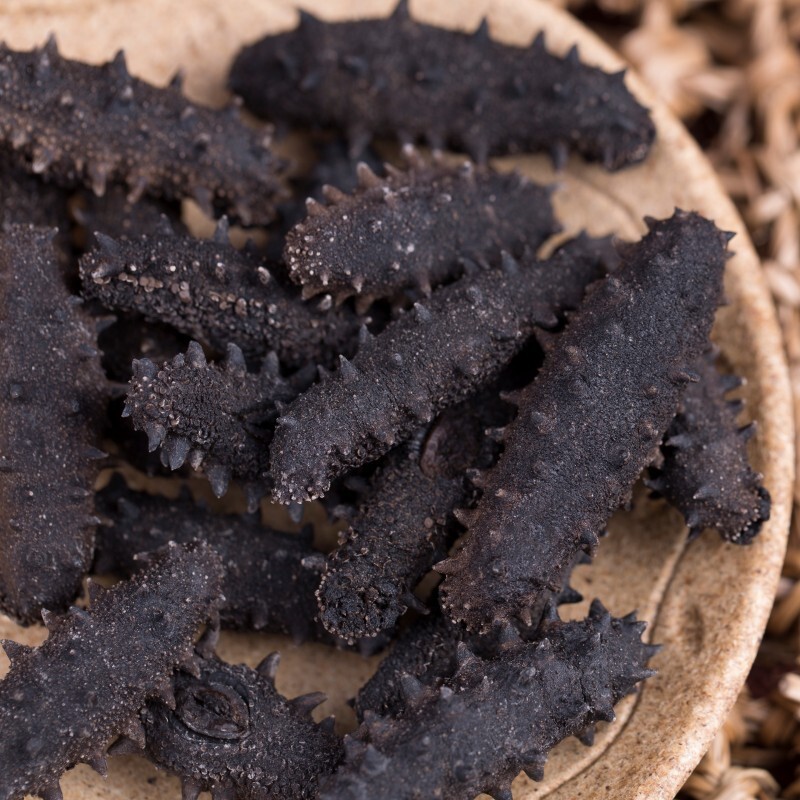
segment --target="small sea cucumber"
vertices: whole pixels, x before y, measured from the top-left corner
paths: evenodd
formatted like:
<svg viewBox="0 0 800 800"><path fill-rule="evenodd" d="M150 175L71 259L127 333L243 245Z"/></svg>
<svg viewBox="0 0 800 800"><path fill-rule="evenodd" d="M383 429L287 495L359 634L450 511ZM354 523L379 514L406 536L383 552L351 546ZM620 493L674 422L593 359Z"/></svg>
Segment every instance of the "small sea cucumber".
<svg viewBox="0 0 800 800"><path fill-rule="evenodd" d="M198 627L211 618L219 602L222 567L216 554L207 545L171 546L153 556L150 566L130 581L108 590L90 584L91 607L89 611L73 607L63 619L44 614L51 636L36 650L6 640L3 645L11 661L11 671L0 684L0 796L5 800L20 800L29 793L51 800L60 799L59 777L77 762L86 762L105 775L105 750L115 737L123 735L143 746L144 734L138 713L148 697L161 696L171 700L171 671L180 664L194 671L192 641Z"/></svg>

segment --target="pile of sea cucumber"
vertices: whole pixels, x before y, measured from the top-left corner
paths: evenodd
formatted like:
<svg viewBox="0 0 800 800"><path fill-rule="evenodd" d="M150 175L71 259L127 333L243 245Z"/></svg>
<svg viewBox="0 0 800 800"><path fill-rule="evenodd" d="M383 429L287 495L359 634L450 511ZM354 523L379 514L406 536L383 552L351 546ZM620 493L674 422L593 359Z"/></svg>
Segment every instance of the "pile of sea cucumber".
<svg viewBox="0 0 800 800"><path fill-rule="evenodd" d="M468 798L482 792L511 800L510 782L521 771L541 780L549 749L571 735L590 745L596 723L614 721L614 705L653 673L647 664L658 648L641 640L645 622L611 616L597 599L583 621L562 622L558 607L582 599L568 584L573 567L591 560L610 515L628 502L638 477L682 512L692 537L711 527L730 543L748 545L769 515L769 495L748 462L740 402L726 397L737 386L709 342L731 236L692 210L646 221L648 231L638 243L578 235L539 255L560 229L551 204L552 188L488 166L488 156L545 150L561 168L571 151L610 170L633 167L647 157L656 130L619 75L585 65L574 47L564 58L550 53L541 34L525 48L498 44L484 25L469 35L418 23L402 1L390 18L327 24L303 13L298 27L245 48L233 64L228 83L249 110L307 139L318 159L305 174L273 153L269 127L244 124L237 108L210 111L186 100L178 81L159 89L129 75L123 54L101 67L64 59L53 41L29 53L0 49L0 358L3 378L0 390L0 609L24 625L43 620L51 634L38 649L4 642L12 669L0 683L0 800L60 799L59 777L79 761L105 773L107 756L134 751L182 778L184 800L210 790L215 800ZM223 662L215 652L219 627L276 632L373 653L396 639L378 671L353 700L361 727L345 736L310 715L324 694L285 699L275 688L277 652L253 669ZM243 490L250 514L214 514L185 492L175 499L131 490L119 467L155 475L203 473L219 498L233 482ZM264 499L287 505L296 520L310 500L347 524L333 553L315 550L313 530L294 533L265 527L257 513ZM182 221L180 202L188 197L219 221L212 239L192 237ZM265 229L266 245L232 246L228 222ZM123 578L109 590L89 581L89 606L74 605L89 572ZM419 584L433 570L444 578L426 597ZM399 163L381 163L392 142L401 144ZM444 157L445 146L469 156Z"/></svg>

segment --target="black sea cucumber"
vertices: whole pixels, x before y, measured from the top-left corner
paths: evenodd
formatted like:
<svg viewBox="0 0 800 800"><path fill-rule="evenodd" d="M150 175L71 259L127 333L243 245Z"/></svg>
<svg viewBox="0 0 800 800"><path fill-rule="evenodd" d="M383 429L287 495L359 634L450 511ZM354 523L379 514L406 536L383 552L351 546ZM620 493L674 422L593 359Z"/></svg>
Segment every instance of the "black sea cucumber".
<svg viewBox="0 0 800 800"><path fill-rule="evenodd" d="M269 149L269 133L253 130L242 124L235 106L228 111L217 111L190 103L175 83L161 89L129 75L122 51L110 63L96 66L62 58L52 37L42 48L24 52L0 49L0 144L15 151L29 169L68 186L84 183L101 196L109 182L126 183L135 198L145 193L171 200L193 197L205 211L226 213L247 224L267 223L274 215L274 202L280 190L276 175L282 166Z"/></svg>
<svg viewBox="0 0 800 800"><path fill-rule="evenodd" d="M272 349L288 369L300 368L310 363L332 366L339 353L350 353L360 326L364 321L347 306L333 308L330 297L304 303L295 287L284 287L262 260L249 251L239 251L230 244L226 222L221 222L213 239L203 240L170 232L167 225L159 234L116 240L101 236L98 247L80 259L84 296L97 299L109 308L136 311L151 319L163 322L221 352L231 343L238 345L250 360L261 358Z"/></svg>
<svg viewBox="0 0 800 800"><path fill-rule="evenodd" d="M320 497L339 474L383 455L396 443L408 438L420 425L430 422L436 413L459 402L494 379L538 326L556 326L560 312L577 306L587 285L605 273L607 265L616 261L608 240L581 236L562 246L551 259L541 262L527 256L521 265L506 255L502 259L504 270L487 270L464 278L435 292L425 305L418 304L375 337L365 336L352 362L342 358L339 371L299 396L279 418L271 450L274 497L284 503Z"/></svg>
<svg viewBox="0 0 800 800"><path fill-rule="evenodd" d="M423 160L410 148L405 149L409 169L401 171L390 167L387 177L379 178L366 164L358 167L359 187L350 195L330 186L325 193L326 205L309 198L307 203L308 217L288 233L283 255L293 280L303 286L304 297L329 292L339 299L354 293L374 297L388 297L411 285L430 295L432 287L461 274L464 259L485 263L496 261L503 249L519 257L527 247L534 251L550 236L559 230L550 201L551 189L528 181L517 173L504 174L466 162L457 167Z"/></svg>
<svg viewBox="0 0 800 800"><path fill-rule="evenodd" d="M455 539L459 527L453 516L453 510L468 501L469 489L464 473L478 465L486 429L504 425L510 419L510 407L502 403L497 396L487 392L462 405L447 410L427 429L420 430L410 441L387 454L370 481L370 486L347 530L340 534L339 546L328 558L318 593L321 623L330 631L346 639L374 636L381 631L393 628L407 607L426 612L426 608L413 594L414 588L435 562L443 557Z"/></svg>
<svg viewBox="0 0 800 800"><path fill-rule="evenodd" d="M542 33L527 47L512 47L492 40L485 22L471 35L420 23L409 17L407 0L401 0L390 18L327 23L303 12L296 30L266 37L241 51L230 70L229 85L254 113L271 119L334 128L346 132L355 153L374 136L397 137L406 144L422 139L438 150L447 145L466 151L481 163L490 155L547 149L560 166L570 149L613 170L645 159L656 131L648 113L625 88L624 72L609 74L580 62L576 46L563 59L546 51Z"/></svg>
<svg viewBox="0 0 800 800"><path fill-rule="evenodd" d="M721 295L728 235L697 214L678 211L668 221L647 220L650 231L638 244L625 247L622 267L591 290L563 333L558 336L534 382L517 394L518 415L506 429L504 454L478 484L485 491L477 508L461 517L468 530L462 547L454 557L435 567L447 576L442 586L442 603L452 618L483 631L497 619L524 618L540 594L554 589L553 580L581 549L592 553L609 516L625 501L636 478L653 457L678 408L683 389L694 377L688 370L708 345L708 336Z"/></svg>
<svg viewBox="0 0 800 800"><path fill-rule="evenodd" d="M613 705L635 689L637 683L655 673L645 666L657 649L640 641L644 625L632 614L622 619L612 618L598 601L593 603L587 620L565 623L555 619L543 624L538 642L525 643L510 632L494 660L483 660L462 643L458 651L458 672L438 690L427 688L409 676L403 680L407 708L397 719L370 716L354 736L345 738L346 761L322 788L320 800L361 800L370 797L392 800L431 798L462 800L485 791L498 800L511 800L510 783L522 769L534 780L541 780L548 752L560 741L572 735L588 738L595 723L615 719Z"/></svg>
<svg viewBox="0 0 800 800"><path fill-rule="evenodd" d="M148 359L136 360L123 415L130 418L135 428L146 433L151 451L160 447L163 460L173 471L188 461L193 470L203 470L217 498L224 495L232 476L244 482L250 510L255 510L259 499L269 485L269 445L278 413L277 404L294 398L299 390L281 376L276 356L266 358L259 373L249 373L242 352L234 345L229 345L225 359L219 364L209 364L198 342L191 342L187 350L160 367Z"/></svg>
<svg viewBox="0 0 800 800"><path fill-rule="evenodd" d="M743 405L739 400L725 401L726 393L739 386L742 380L733 375L723 375L716 368L713 354L708 353L696 361L691 369L700 379L688 384L683 395L679 412L668 429L662 449L664 454L662 466L654 470L648 485L681 511L686 520L691 539L698 535L706 528L715 528L724 540L738 544L750 544L770 515L770 497L762 482L762 476L754 472L748 461L746 443L755 430L754 423L739 428L736 418Z"/></svg>
<svg viewBox="0 0 800 800"><path fill-rule="evenodd" d="M48 800L60 799L59 779L62 773L78 762L87 762L104 775L106 749L113 738L122 734L143 746L144 734L138 713L147 698L155 696L171 697L171 670L180 665L193 670L192 640L198 628L212 616L219 601L222 567L216 554L206 545L170 546L154 557L149 567L132 580L107 591L96 585L90 585L91 609L87 611L73 607L63 619L44 615L51 634L44 644L33 650L10 641L3 644L13 666L0 685L0 796L5 800L19 800L27 794L36 794Z"/></svg>
<svg viewBox="0 0 800 800"><path fill-rule="evenodd" d="M175 707L171 708L162 702L150 701L143 713L147 754L157 764L178 775L182 779L184 800L196 800L201 791L210 791L216 800L296 800L316 798L319 780L333 772L343 756L342 740L334 733L332 717L317 725L309 712L326 699L324 694L316 692L288 700L275 689L274 680L279 661L278 653L272 653L254 670L244 665L230 665L212 655L199 661L199 676L176 672L174 679Z"/></svg>
<svg viewBox="0 0 800 800"><path fill-rule="evenodd" d="M97 447L106 401L106 383L100 364L91 320L80 307L80 299L70 295L62 282L53 247L54 231L23 226L10 226L0 234L0 363L4 380L0 393L0 506L3 510L2 543L0 550L0 609L25 623L37 620L43 607L62 612L74 598L91 561L95 523L92 491L102 453Z"/></svg>
<svg viewBox="0 0 800 800"><path fill-rule="evenodd" d="M137 568L136 554L157 549L169 541L184 543L199 539L211 545L219 554L226 571L221 590L225 598L220 608L220 621L223 628L270 631L290 635L296 643L311 640L340 644L317 621L316 589L319 584L323 558L312 546L310 528L297 535L263 526L254 515L213 514L185 495L173 500L128 489L122 477L116 474L110 484L98 493L97 506L104 523L98 526L94 570L99 573L114 573L129 577Z"/></svg>

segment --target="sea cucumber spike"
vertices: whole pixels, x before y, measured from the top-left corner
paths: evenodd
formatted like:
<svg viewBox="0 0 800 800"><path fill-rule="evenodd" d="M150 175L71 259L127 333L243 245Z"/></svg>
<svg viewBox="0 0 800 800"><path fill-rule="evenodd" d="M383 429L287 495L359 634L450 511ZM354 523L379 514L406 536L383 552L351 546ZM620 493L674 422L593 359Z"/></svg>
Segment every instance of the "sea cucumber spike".
<svg viewBox="0 0 800 800"><path fill-rule="evenodd" d="M376 338L362 343L347 374L341 370L300 395L278 421L271 451L274 498L283 503L322 496L336 476L387 453L390 441L401 442L441 411L489 384L525 343L535 330L542 306L556 314L577 306L587 285L605 273L617 260L608 241L583 238L563 245L548 261L537 261L529 255L517 276L503 276L497 269L484 272L473 278L464 278L435 292L425 306L430 316L408 313L393 321ZM484 298L477 313L475 303L477 297Z"/></svg>
<svg viewBox="0 0 800 800"><path fill-rule="evenodd" d="M440 596L447 613L473 630L485 631L496 617L516 618L551 587L552 575L561 573L581 549L591 554L611 512L621 505L672 421L688 382L675 380L675 375L686 371L708 346L708 337L722 290L725 251L714 224L696 214L677 212L672 218L660 221L638 244L630 260L589 294L553 346L535 380L523 390L518 417L506 427L505 449L496 466L487 473L487 485L458 554L459 572L445 576ZM553 419L553 426L543 430L530 419L533 409L546 409ZM571 364L571 347L581 352L581 364ZM625 446L627 458L608 458ZM603 398L603 414L595 413L599 397ZM658 386L657 393L642 391L641 386Z"/></svg>
<svg viewBox="0 0 800 800"><path fill-rule="evenodd" d="M66 59L54 48L24 52L6 50L2 55L0 141L16 147L16 158L27 163L30 170L71 188L82 182L101 195L109 182L130 184L134 195L146 192L172 201L202 193L208 209L233 214L245 224L268 223L275 215L275 203L282 193L278 177L284 166L265 145L263 135L247 127L235 116L189 103L174 87L159 88L130 76L121 51L112 62L97 66Z"/></svg>
<svg viewBox="0 0 800 800"><path fill-rule="evenodd" d="M17 800L28 794L56 794L60 775L75 763L86 760L100 766L99 756L112 738L130 731L130 720L161 685L189 649L198 627L208 619L219 599L222 566L217 555L205 544L171 545L160 551L149 568L131 580L116 586L101 596L89 611L73 611L58 622L43 645L18 658L0 685L0 722L4 731L0 744L0 797Z"/></svg>

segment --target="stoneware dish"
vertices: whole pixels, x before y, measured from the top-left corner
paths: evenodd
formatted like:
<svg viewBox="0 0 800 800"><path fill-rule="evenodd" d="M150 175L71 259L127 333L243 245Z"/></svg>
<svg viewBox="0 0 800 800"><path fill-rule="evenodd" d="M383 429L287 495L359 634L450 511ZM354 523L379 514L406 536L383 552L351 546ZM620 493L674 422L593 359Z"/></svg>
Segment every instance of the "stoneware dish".
<svg viewBox="0 0 800 800"><path fill-rule="evenodd" d="M563 612L571 617L582 616L590 599L599 596L616 616L637 609L640 618L651 622L645 636L666 646L653 662L660 674L619 706L617 723L601 726L596 744L589 749L570 739L552 753L541 784L520 776L513 784L515 798L654 800L672 798L703 753L733 703L756 652L777 583L788 532L793 472L793 431L788 378L775 316L756 255L738 215L691 137L631 73L627 85L652 112L658 131L657 142L646 164L612 175L572 158L563 174L555 176L546 157L499 159L498 166L518 169L536 180L558 180L557 210L571 231L585 226L593 234L615 233L634 240L643 233L642 215L669 216L675 206L700 211L723 229L736 231L735 257L727 263L726 290L730 304L719 311L714 337L734 370L747 378L745 415L760 424L750 453L773 498L772 516L755 544L744 549L722 543L711 531L689 546L680 515L638 490L634 510L616 515L592 569L580 568L573 584L588 600ZM102 63L124 47L132 74L164 84L180 66L186 73L186 89L191 98L213 104L224 102L226 70L239 47L267 33L289 29L298 23L294 0L195 0L190 5L160 0L5 0L0 9L0 31L11 47L26 48L41 44L52 30L65 56ZM537 0L411 0L412 16L433 24L473 31L486 15L493 38L524 46L542 29L551 48L562 53L577 42L584 60L612 71L622 67L620 59L571 17ZM283 652L277 687L289 697L318 689L330 698L317 712L320 717L335 712L342 733L355 722L346 702L373 671L378 661L313 645L296 647L280 636L224 634L220 650L222 658L254 664L275 648ZM82 764L63 777L62 786L67 800L110 798L162 800L181 797L178 781L135 757L112 759L107 781ZM329 20L388 15L395 0L304 0L303 8ZM45 637L43 629L22 629L0 617L0 635L35 645Z"/></svg>

